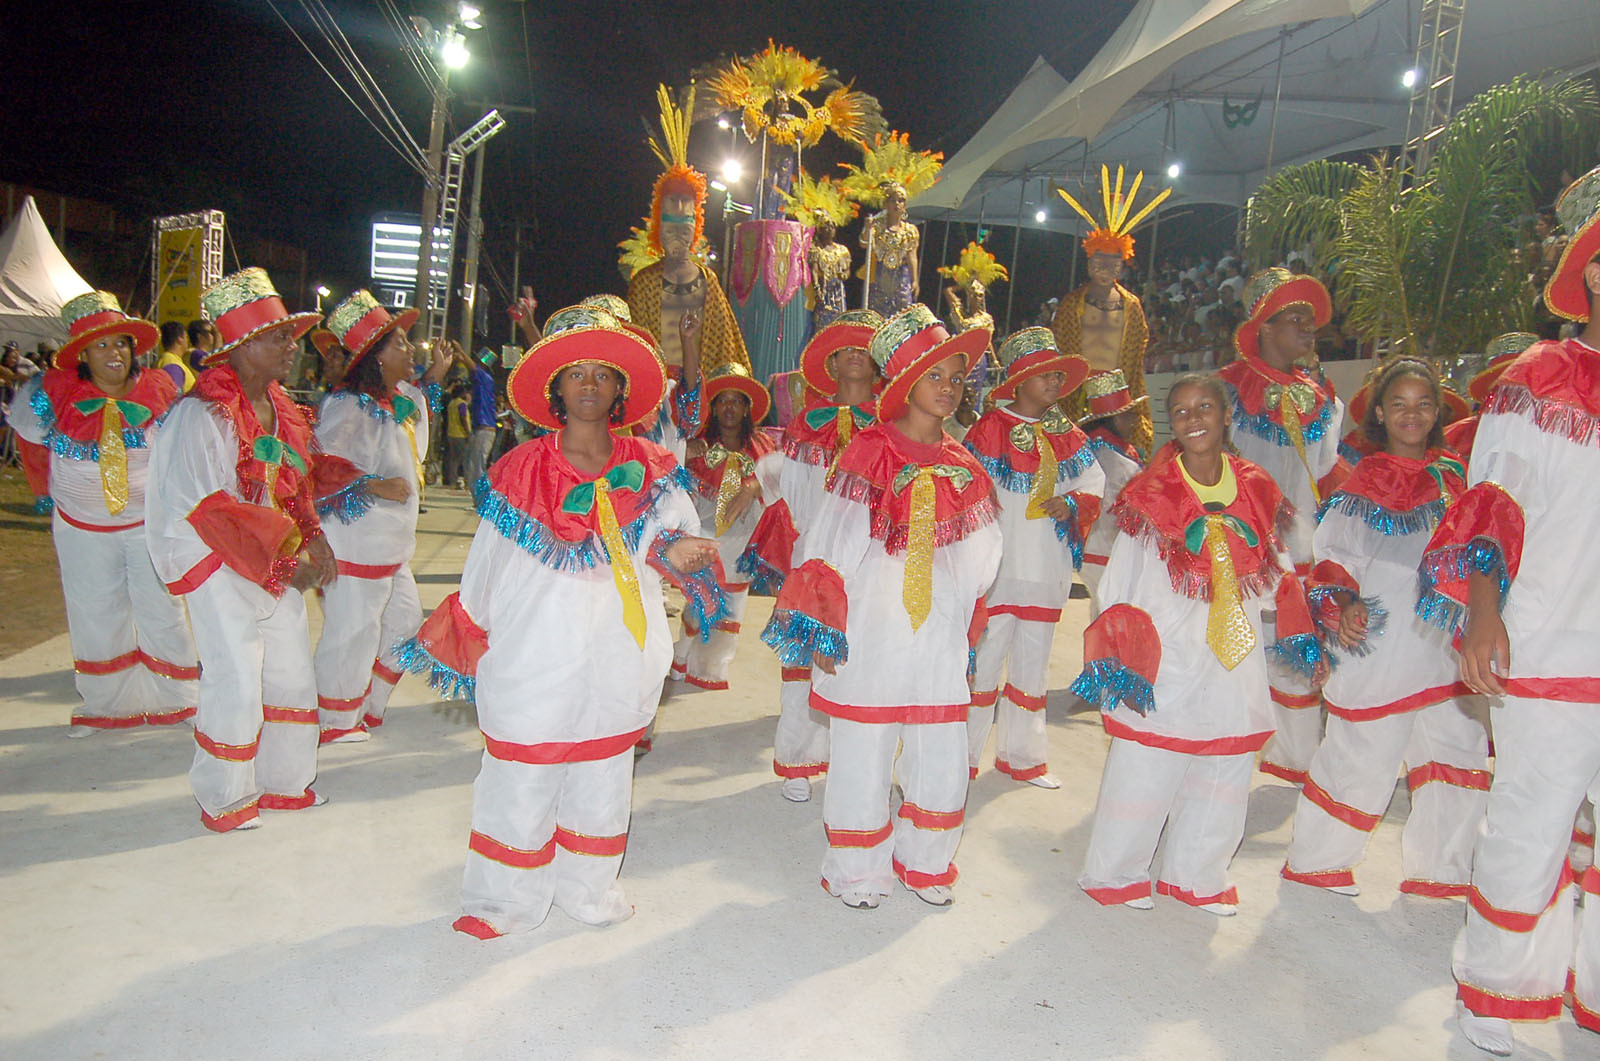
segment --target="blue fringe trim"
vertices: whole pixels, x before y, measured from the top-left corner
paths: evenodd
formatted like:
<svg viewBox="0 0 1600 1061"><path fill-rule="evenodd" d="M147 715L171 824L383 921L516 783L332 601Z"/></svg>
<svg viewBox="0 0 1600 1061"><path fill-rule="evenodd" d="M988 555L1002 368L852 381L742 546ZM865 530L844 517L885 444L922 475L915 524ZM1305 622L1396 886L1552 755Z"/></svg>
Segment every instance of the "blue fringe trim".
<svg viewBox="0 0 1600 1061"><path fill-rule="evenodd" d="M1229 383L1234 428L1281 446L1292 446L1287 432L1266 413L1252 414L1245 410L1237 389ZM1315 420L1302 426L1302 437L1308 444L1320 441L1330 427L1333 408L1333 402L1323 402L1321 410Z"/></svg>
<svg viewBox="0 0 1600 1061"><path fill-rule="evenodd" d="M1087 662L1079 675L1071 684L1070 691L1086 701L1097 705L1104 711L1110 711L1121 705L1144 717L1155 710L1153 690L1150 682L1115 658L1104 658Z"/></svg>
<svg viewBox="0 0 1600 1061"><path fill-rule="evenodd" d="M970 685L975 679L977 663L977 652L975 647L969 649L966 679Z"/></svg>
<svg viewBox="0 0 1600 1061"><path fill-rule="evenodd" d="M316 500L315 506L318 516L323 519L332 517L345 524L352 524L370 511L378 498L368 489L367 484L378 481L380 477L369 474L359 477L337 492Z"/></svg>
<svg viewBox="0 0 1600 1061"><path fill-rule="evenodd" d="M1406 511L1397 511L1383 506L1365 496L1339 491L1331 495L1318 509L1316 516L1319 524L1331 510L1361 521L1386 536L1412 534L1422 532L1431 534L1443 517L1446 506L1441 498Z"/></svg>
<svg viewBox="0 0 1600 1061"><path fill-rule="evenodd" d="M36 386L29 398L29 406L45 429L43 445L56 455L65 459L98 462L100 456L98 442L86 442L74 439L55 431L56 418L48 396L41 387ZM124 427L122 433L125 449L147 449L145 428Z"/></svg>
<svg viewBox="0 0 1600 1061"><path fill-rule="evenodd" d="M677 422L686 437L693 437L698 434L702 426L702 409L701 396L704 376L692 388L676 387L671 399L675 409Z"/></svg>
<svg viewBox="0 0 1600 1061"><path fill-rule="evenodd" d="M1466 604L1449 596L1437 587L1441 579L1462 583L1473 572L1496 578L1498 582L1498 607L1502 610L1511 583L1499 544L1479 536L1463 546L1453 546L1425 556L1419 571L1419 599L1414 612L1419 618L1445 631L1454 633L1462 629L1466 615Z"/></svg>
<svg viewBox="0 0 1600 1061"><path fill-rule="evenodd" d="M441 384L437 382L428 382L420 387L426 398L429 409L435 416L443 413L443 389Z"/></svg>
<svg viewBox="0 0 1600 1061"><path fill-rule="evenodd" d="M814 653L841 663L848 661L848 646L844 632L825 625L803 613L786 609L776 609L761 635L761 640L773 649L785 667L810 667Z"/></svg>
<svg viewBox="0 0 1600 1061"><path fill-rule="evenodd" d="M746 550L738 557L735 566L737 573L746 576L750 581L749 594L757 596L776 596L785 581L785 575L765 561L755 550L753 546L747 546Z"/></svg>
<svg viewBox="0 0 1600 1061"><path fill-rule="evenodd" d="M666 557L666 549L685 536L681 530L665 529L658 534L650 549L650 565L676 585L684 595L689 617L698 631L698 638L703 643L709 643L716 624L728 618L731 613L727 599L710 566L697 572L685 573L674 567Z"/></svg>
<svg viewBox="0 0 1600 1061"><path fill-rule="evenodd" d="M979 453L969 444L964 444L998 488L1014 493L1029 493L1032 489L1036 473L1016 471L1005 457L992 457ZM1081 447L1066 458L1057 462L1057 482L1075 478L1096 462L1092 445Z"/></svg>
<svg viewBox="0 0 1600 1061"><path fill-rule="evenodd" d="M1321 643L1314 633L1292 635L1278 640L1268 648L1268 659L1309 678L1313 673L1316 663L1326 658Z"/></svg>
<svg viewBox="0 0 1600 1061"><path fill-rule="evenodd" d="M54 499L48 496L43 496L35 499L32 510L35 515L48 515L52 514L54 507Z"/></svg>
<svg viewBox="0 0 1600 1061"><path fill-rule="evenodd" d="M464 675L436 659L429 650L418 641L416 636L397 643L393 650L399 662L399 668L403 671L426 677L429 684L447 699L464 699L475 702L476 677Z"/></svg>
<svg viewBox="0 0 1600 1061"><path fill-rule="evenodd" d="M1081 571L1083 561L1084 543L1078 532L1078 508L1076 499L1069 494L1062 497L1071 510L1071 517L1066 521L1053 520L1057 540L1068 542L1074 571Z"/></svg>
<svg viewBox="0 0 1600 1061"><path fill-rule="evenodd" d="M359 407L371 417L381 423L398 422L391 410L386 409L372 396L364 392L342 391L333 391L333 397L347 396L354 397Z"/></svg>
<svg viewBox="0 0 1600 1061"><path fill-rule="evenodd" d="M485 474L474 485L475 507L480 518L493 525L502 536L528 553L541 563L560 571L574 572L610 562L598 534L591 533L578 543L561 540L541 522L516 507L501 493L493 489ZM647 486L644 511L636 519L620 528L625 547L631 552L637 551L647 521L664 495L673 490L688 490L690 483L689 475L681 466Z"/></svg>
<svg viewBox="0 0 1600 1061"><path fill-rule="evenodd" d="M1338 445L1337 451L1339 456L1345 459L1352 465L1357 465L1366 454L1341 440Z"/></svg>

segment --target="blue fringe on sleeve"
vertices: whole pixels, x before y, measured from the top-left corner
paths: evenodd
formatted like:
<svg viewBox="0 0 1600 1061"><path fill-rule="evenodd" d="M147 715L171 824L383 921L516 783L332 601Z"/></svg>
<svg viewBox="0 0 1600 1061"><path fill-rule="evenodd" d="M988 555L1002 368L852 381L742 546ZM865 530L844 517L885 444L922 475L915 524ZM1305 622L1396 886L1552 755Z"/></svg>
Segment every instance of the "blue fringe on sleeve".
<svg viewBox="0 0 1600 1061"><path fill-rule="evenodd" d="M1033 488L1035 473L1015 470L1006 458L989 456L979 452L968 443L962 443L994 482L996 487L1014 493L1029 493ZM1091 465L1095 463L1095 451L1092 445L1084 445L1057 462L1057 481L1061 482L1077 478Z"/></svg>
<svg viewBox="0 0 1600 1061"><path fill-rule="evenodd" d="M825 625L803 613L786 609L776 609L760 638L775 651L784 667L808 667L812 665L814 653L841 663L848 662L848 646L844 632Z"/></svg>
<svg viewBox="0 0 1600 1061"><path fill-rule="evenodd" d="M1363 641L1352 647L1346 646L1339 640L1337 630L1320 626L1325 657L1330 666L1336 666L1340 658L1340 654L1355 657L1365 657L1373 651L1372 642L1383 635L1386 630L1389 614L1377 597L1358 597L1359 602L1366 606L1368 614L1366 637ZM1307 593L1314 617L1321 598L1337 591L1337 587L1317 587Z"/></svg>
<svg viewBox="0 0 1600 1061"><path fill-rule="evenodd" d="M755 550L752 544L737 559L735 566L736 572L747 577L750 583L749 594L757 596L776 596L781 588L785 579L784 575L765 561Z"/></svg>
<svg viewBox="0 0 1600 1061"><path fill-rule="evenodd" d="M368 474L359 477L339 491L316 500L315 506L318 516L323 519L331 517L347 525L355 522L370 511L378 500L367 484L378 481L380 477Z"/></svg>
<svg viewBox="0 0 1600 1061"><path fill-rule="evenodd" d="M681 530L667 529L659 532L651 547L649 557L650 564L684 593L686 609L702 643L708 643L717 623L727 619L731 614L726 597L714 574L714 568L709 565L697 572L684 574L672 565L666 555L666 549L684 536Z"/></svg>
<svg viewBox="0 0 1600 1061"><path fill-rule="evenodd" d="M1155 709L1153 688L1145 678L1125 666L1116 658L1104 658L1088 662L1069 688L1072 693L1106 711L1111 711L1121 704L1143 717Z"/></svg>
<svg viewBox="0 0 1600 1061"><path fill-rule="evenodd" d="M1308 678L1312 676L1316 663L1325 658L1321 642L1315 634L1303 633L1279 639L1267 648L1268 660Z"/></svg>
<svg viewBox="0 0 1600 1061"><path fill-rule="evenodd" d="M475 677L462 674L439 661L415 636L398 643L393 647L401 670L425 677L430 685L448 699L458 699L475 700Z"/></svg>
<svg viewBox="0 0 1600 1061"><path fill-rule="evenodd" d="M429 409L435 416L443 412L443 389L441 384L437 382L428 382L421 388L426 397Z"/></svg>
<svg viewBox="0 0 1600 1061"><path fill-rule="evenodd" d="M680 386L675 388L672 399L675 410L675 419L680 431L687 437L691 438L698 434L702 426L702 406L701 399L703 376L693 387L687 388Z"/></svg>
<svg viewBox="0 0 1600 1061"><path fill-rule="evenodd" d="M1061 497L1072 511L1067 521L1054 520L1056 536L1058 540L1067 542L1071 555L1074 571L1080 571L1083 563L1084 543L1079 532L1078 506L1075 497L1069 494Z"/></svg>
<svg viewBox="0 0 1600 1061"><path fill-rule="evenodd" d="M1338 455L1346 460L1352 465L1358 464L1365 454L1341 439L1337 448Z"/></svg>
<svg viewBox="0 0 1600 1061"><path fill-rule="evenodd" d="M1498 608L1503 609L1510 582L1500 546L1490 539L1478 536L1465 545L1450 547L1425 556L1419 572L1419 598L1416 608L1417 617L1447 632L1457 632L1463 627L1466 615L1465 602L1456 600L1439 589L1438 582L1442 579L1463 583L1473 572L1496 578L1498 585Z"/></svg>

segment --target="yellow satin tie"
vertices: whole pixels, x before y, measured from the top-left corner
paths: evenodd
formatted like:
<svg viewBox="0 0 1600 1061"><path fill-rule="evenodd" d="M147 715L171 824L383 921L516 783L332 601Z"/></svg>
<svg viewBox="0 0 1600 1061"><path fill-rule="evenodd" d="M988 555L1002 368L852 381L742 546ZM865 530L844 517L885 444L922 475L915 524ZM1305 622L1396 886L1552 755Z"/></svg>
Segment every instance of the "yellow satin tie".
<svg viewBox="0 0 1600 1061"><path fill-rule="evenodd" d="M1315 476L1310 469L1300 418L1299 410L1290 393L1290 388L1284 386L1280 396L1279 405L1284 427L1308 477L1312 497L1315 504L1320 505L1321 499Z"/></svg>
<svg viewBox="0 0 1600 1061"><path fill-rule="evenodd" d="M117 515L125 510L129 502L129 486L126 449L123 437L123 419L121 411L115 400L107 400L102 411L102 424L99 442L99 468L106 506L110 514Z"/></svg>
<svg viewBox="0 0 1600 1061"><path fill-rule="evenodd" d="M409 416L402 424L408 437L409 451L413 458L420 503L424 499L425 485L425 473L423 461L418 452L417 445L415 420Z"/></svg>
<svg viewBox="0 0 1600 1061"><path fill-rule="evenodd" d="M840 406L835 418L836 430L836 436L833 447L833 454L828 471L828 477L831 481L841 455L851 440L854 423L854 415L850 406Z"/></svg>
<svg viewBox="0 0 1600 1061"><path fill-rule="evenodd" d="M646 622L637 572L624 542L614 509L609 498L609 486L602 476L594 482L597 519L602 540L607 550L612 574L623 608L623 621L640 649L645 648Z"/></svg>
<svg viewBox="0 0 1600 1061"><path fill-rule="evenodd" d="M1045 429L1042 423L1034 423L1033 428L1039 460L1039 468L1035 475L1025 513L1027 519L1047 518L1048 514L1043 508L1043 503L1053 496L1057 482L1057 460Z"/></svg>
<svg viewBox="0 0 1600 1061"><path fill-rule="evenodd" d="M1206 642L1222 665L1230 671L1246 658L1256 643L1255 631L1243 609L1241 591L1226 537L1224 516L1218 512L1205 515L1205 540L1211 563L1211 598L1206 630Z"/></svg>
<svg viewBox="0 0 1600 1061"><path fill-rule="evenodd" d="M917 471L910 488L910 514L903 586L903 602L915 633L931 614L932 564L935 545L934 528L936 509L936 496L934 478L930 470L924 467Z"/></svg>

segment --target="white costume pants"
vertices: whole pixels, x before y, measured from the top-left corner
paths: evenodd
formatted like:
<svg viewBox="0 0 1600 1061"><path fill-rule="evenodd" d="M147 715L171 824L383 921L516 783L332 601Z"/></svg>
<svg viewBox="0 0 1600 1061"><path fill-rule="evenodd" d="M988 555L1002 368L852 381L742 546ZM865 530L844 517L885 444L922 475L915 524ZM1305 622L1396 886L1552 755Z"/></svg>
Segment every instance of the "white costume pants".
<svg viewBox="0 0 1600 1061"><path fill-rule="evenodd" d="M1542 1020L1560 1016L1569 968L1573 972L1574 1017L1582 1026L1600 1032L1600 876L1592 868L1583 874L1584 902L1581 915L1574 913L1577 889L1567 858L1574 819L1584 798L1600 796L1600 705L1508 697L1491 712L1497 765L1485 816L1477 839L1465 927L1455 946L1452 964L1460 998L1474 1014L1517 1020Z"/></svg>
<svg viewBox="0 0 1600 1061"><path fill-rule="evenodd" d="M1237 892L1227 879L1227 870L1244 834L1253 754L1203 756L1157 748L1115 737L1106 758L1085 866L1078 883L1095 901L1109 905L1151 895L1151 862L1165 830L1165 845L1156 890L1191 905L1238 902Z"/></svg>
<svg viewBox="0 0 1600 1061"><path fill-rule="evenodd" d="M289 589L280 600L223 566L187 595L202 666L198 713L195 720L196 753L189 777L206 827L223 832L257 816L258 805L265 809L298 809L312 804L318 744L316 696L304 600L298 592Z"/></svg>
<svg viewBox="0 0 1600 1061"><path fill-rule="evenodd" d="M823 817L829 848L822 865L822 884L835 897L848 892L888 894L896 877L912 889L953 884L958 874L953 859L961 838L967 789L965 724L960 722L927 724L863 723L831 718L831 765L823 803ZM904 798L894 821L890 816L890 785L898 775Z"/></svg>
<svg viewBox="0 0 1600 1061"><path fill-rule="evenodd" d="M1270 672L1270 692L1275 720L1275 732L1262 751L1260 767L1263 772L1297 784L1302 784L1323 737L1324 713L1322 695L1304 675L1273 667ZM1271 646L1277 636L1274 628L1275 612L1269 610L1261 614L1256 624L1258 643Z"/></svg>
<svg viewBox="0 0 1600 1061"><path fill-rule="evenodd" d="M689 684L705 690L723 690L729 688L728 673L736 651L741 622L748 600L748 587L733 591L724 590L729 610L729 616L716 624L707 643L701 641L696 630L690 624L686 610L683 617L681 634L675 645L673 666L674 678L682 677Z"/></svg>
<svg viewBox="0 0 1600 1061"><path fill-rule="evenodd" d="M814 778L825 774L829 767L829 718L810 707L811 671L809 667L783 667L780 694L780 711L775 734L773 768L775 774L784 778Z"/></svg>
<svg viewBox="0 0 1600 1061"><path fill-rule="evenodd" d="M315 664L320 727L325 736L335 736L362 726L381 726L388 700L400 673L393 646L416 633L423 619L417 588L409 567L403 564L394 574L376 578L359 577L341 566L340 576L323 591L324 622L315 655Z"/></svg>
<svg viewBox="0 0 1600 1061"><path fill-rule="evenodd" d="M580 922L605 925L631 912L617 880L627 843L634 757L631 749L604 759L540 765L495 759L486 749L474 789L471 833L462 889L462 912L481 919L501 934L531 930L544 922L552 903Z"/></svg>
<svg viewBox="0 0 1600 1061"><path fill-rule="evenodd" d="M1403 892L1433 897L1465 896L1471 873L1472 848L1484 813L1489 785L1487 735L1481 723L1466 713L1455 699L1449 699L1426 708L1363 721L1350 721L1332 715L1296 807L1292 839L1283 875L1287 879L1322 887L1354 885L1352 868L1362 860L1370 834L1380 822L1392 796L1397 769L1405 762L1412 806L1402 834Z"/></svg>
<svg viewBox="0 0 1600 1061"><path fill-rule="evenodd" d="M76 688L83 701L71 718L71 725L107 728L176 723L194 716L198 694L197 656L181 600L169 594L154 572L142 526L107 532L85 530L68 523L57 509L52 523L74 659Z"/></svg>
<svg viewBox="0 0 1600 1061"><path fill-rule="evenodd" d="M969 776L974 777L992 724L997 723L995 766L998 771L1022 782L1048 773L1048 743L1044 707L1049 661L1056 623L1022 619L1009 613L991 614L988 626L978 645L972 699L967 723Z"/></svg>

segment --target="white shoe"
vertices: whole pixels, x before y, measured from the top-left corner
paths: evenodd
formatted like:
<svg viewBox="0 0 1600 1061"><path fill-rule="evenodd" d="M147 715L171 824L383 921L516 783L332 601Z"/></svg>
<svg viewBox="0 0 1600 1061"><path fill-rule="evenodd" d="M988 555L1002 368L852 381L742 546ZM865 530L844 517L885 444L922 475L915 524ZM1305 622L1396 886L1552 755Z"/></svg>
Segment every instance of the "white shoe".
<svg viewBox="0 0 1600 1061"><path fill-rule="evenodd" d="M936 907L946 907L953 904L953 894L949 887L936 885L923 888L917 888L911 889L922 901Z"/></svg>
<svg viewBox="0 0 1600 1061"><path fill-rule="evenodd" d="M81 739L94 735L97 731L96 727L77 725L70 725L66 732L66 736L70 739Z"/></svg>
<svg viewBox="0 0 1600 1061"><path fill-rule="evenodd" d="M326 743L332 744L365 742L371 738L371 732L362 727L357 727L328 739Z"/></svg>
<svg viewBox="0 0 1600 1061"><path fill-rule="evenodd" d="M242 822L228 831L236 832L249 831L260 828L262 824L262 820L258 817L254 817Z"/></svg>
<svg viewBox="0 0 1600 1061"><path fill-rule="evenodd" d="M1457 1019L1459 1027L1467 1039L1478 1049L1496 1056L1510 1056L1514 1048L1514 1039L1510 1022L1504 1019L1474 1015L1458 1000L1457 1007Z"/></svg>
<svg viewBox="0 0 1600 1061"><path fill-rule="evenodd" d="M855 891L847 891L838 896L845 905L854 909L874 909L878 907L882 897L875 893Z"/></svg>
<svg viewBox="0 0 1600 1061"><path fill-rule="evenodd" d="M1146 895L1124 901L1122 905L1135 910L1148 911L1154 908L1153 897Z"/></svg>
<svg viewBox="0 0 1600 1061"><path fill-rule="evenodd" d="M1347 885L1337 885L1326 888L1326 890L1335 894L1351 897L1359 896L1361 892L1359 885L1353 884Z"/></svg>
<svg viewBox="0 0 1600 1061"><path fill-rule="evenodd" d="M1197 908L1219 917L1234 917L1237 913L1237 904L1216 902L1201 905Z"/></svg>
<svg viewBox="0 0 1600 1061"><path fill-rule="evenodd" d="M784 780L780 789L781 796L790 802L801 803L810 801L812 788L810 780L804 777L792 777Z"/></svg>
<svg viewBox="0 0 1600 1061"><path fill-rule="evenodd" d="M1052 775L1047 773L1033 778L1028 779L1027 783L1033 786L1048 790L1056 790L1061 788L1061 783Z"/></svg>

